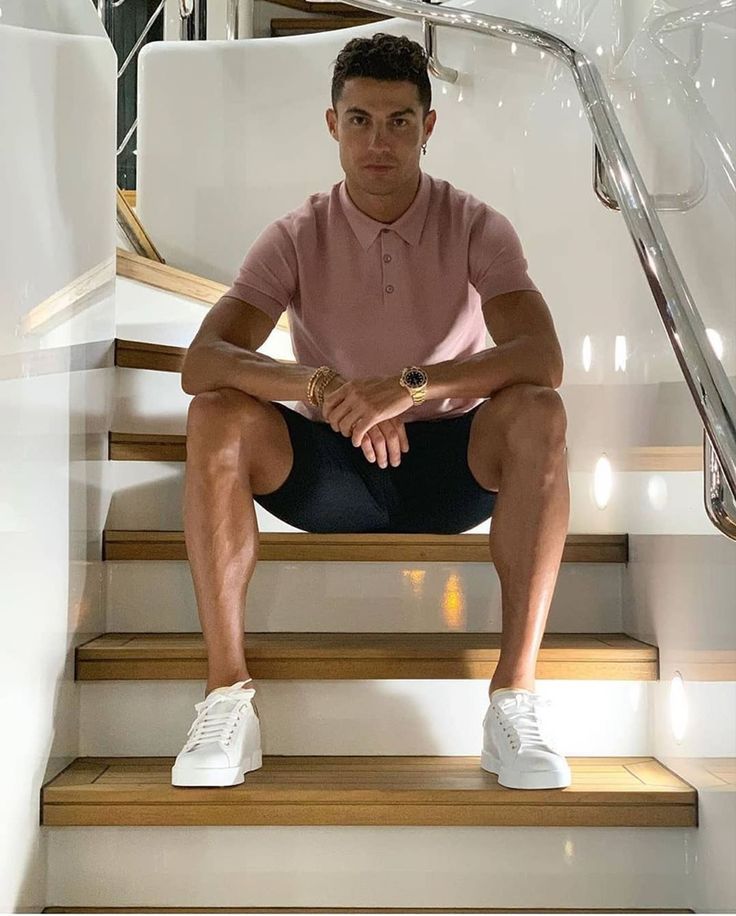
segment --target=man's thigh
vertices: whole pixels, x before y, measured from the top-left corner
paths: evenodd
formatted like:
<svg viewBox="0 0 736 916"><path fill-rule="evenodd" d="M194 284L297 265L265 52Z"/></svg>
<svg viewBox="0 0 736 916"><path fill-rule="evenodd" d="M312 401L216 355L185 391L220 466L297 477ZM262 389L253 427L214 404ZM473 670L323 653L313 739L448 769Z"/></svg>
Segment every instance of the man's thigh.
<svg viewBox="0 0 736 916"><path fill-rule="evenodd" d="M471 471L468 462L468 445L475 416L483 405L479 405L462 416L428 421L417 421L406 425L410 451L402 455L399 467L385 469L390 473L392 481L392 522L396 531L421 533L460 533L476 526L492 515L497 493L478 482Z"/></svg>
<svg viewBox="0 0 736 916"><path fill-rule="evenodd" d="M385 497L385 471L367 461L362 449L354 447L350 439L332 430L328 423L314 422L279 401L272 404L279 411L286 425L293 452L293 462L289 475L275 491L262 494L254 493L254 500L266 510L291 526L313 533L341 533L382 532L390 530L390 520Z"/></svg>

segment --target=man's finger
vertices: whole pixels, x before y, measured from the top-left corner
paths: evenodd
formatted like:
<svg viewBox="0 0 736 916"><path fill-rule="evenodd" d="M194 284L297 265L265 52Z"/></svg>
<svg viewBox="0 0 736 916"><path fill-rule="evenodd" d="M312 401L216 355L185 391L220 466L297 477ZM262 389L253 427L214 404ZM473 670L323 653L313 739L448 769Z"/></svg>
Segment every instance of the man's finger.
<svg viewBox="0 0 736 916"><path fill-rule="evenodd" d="M396 424L390 421L385 421L379 425L386 439L388 451L388 455L392 466L396 466L400 463L401 449L399 435Z"/></svg>
<svg viewBox="0 0 736 916"><path fill-rule="evenodd" d="M367 459L371 462L375 462L376 458L375 452L373 446L370 436L367 433L363 438L361 443L361 447Z"/></svg>
<svg viewBox="0 0 736 916"><path fill-rule="evenodd" d="M381 468L387 467L388 461L386 440L382 432L378 426L373 426L370 431L372 441L377 461Z"/></svg>

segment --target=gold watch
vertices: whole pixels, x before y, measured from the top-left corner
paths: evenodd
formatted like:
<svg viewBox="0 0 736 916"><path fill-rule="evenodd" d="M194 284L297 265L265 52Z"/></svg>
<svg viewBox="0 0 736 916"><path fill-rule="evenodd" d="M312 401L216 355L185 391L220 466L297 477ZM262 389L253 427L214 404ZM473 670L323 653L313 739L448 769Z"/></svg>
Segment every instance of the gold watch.
<svg viewBox="0 0 736 916"><path fill-rule="evenodd" d="M411 366L403 369L400 377L399 384L408 390L414 403L419 404L423 403L426 397L428 378L427 373L419 367L415 366Z"/></svg>

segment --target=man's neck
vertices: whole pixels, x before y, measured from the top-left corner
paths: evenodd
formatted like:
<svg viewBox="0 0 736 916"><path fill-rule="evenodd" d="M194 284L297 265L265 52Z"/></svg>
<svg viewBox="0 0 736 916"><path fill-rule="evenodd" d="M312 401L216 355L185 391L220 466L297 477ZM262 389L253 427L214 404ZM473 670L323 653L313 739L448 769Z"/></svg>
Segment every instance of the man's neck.
<svg viewBox="0 0 736 916"><path fill-rule="evenodd" d="M416 182L404 189L400 189L395 195L375 195L353 188L347 176L345 182L346 189L350 198L357 208L373 219L382 222L391 223L398 219L411 205L415 198L421 182L421 171L417 176Z"/></svg>

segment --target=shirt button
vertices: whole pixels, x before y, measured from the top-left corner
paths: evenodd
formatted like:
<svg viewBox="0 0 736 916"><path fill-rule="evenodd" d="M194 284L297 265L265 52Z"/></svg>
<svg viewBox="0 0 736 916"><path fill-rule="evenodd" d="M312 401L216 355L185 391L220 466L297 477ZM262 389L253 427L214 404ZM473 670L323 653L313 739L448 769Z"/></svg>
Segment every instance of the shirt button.
<svg viewBox="0 0 736 916"><path fill-rule="evenodd" d="M387 285L385 288L385 289L387 293L391 293L394 291L394 287L391 285Z"/></svg>
<svg viewBox="0 0 736 916"><path fill-rule="evenodd" d="M384 262L387 263L391 261L392 260L391 255L387 254L383 257Z"/></svg>

